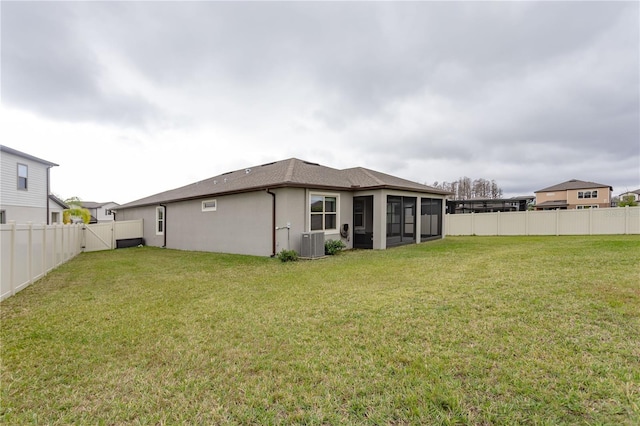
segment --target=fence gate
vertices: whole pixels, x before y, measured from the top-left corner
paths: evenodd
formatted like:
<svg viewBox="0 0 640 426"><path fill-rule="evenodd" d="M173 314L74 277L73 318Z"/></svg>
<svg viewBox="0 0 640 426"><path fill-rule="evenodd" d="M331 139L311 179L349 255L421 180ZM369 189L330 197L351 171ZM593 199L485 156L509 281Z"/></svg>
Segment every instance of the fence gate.
<svg viewBox="0 0 640 426"><path fill-rule="evenodd" d="M113 222L85 225L84 230L83 251L88 252L115 249L117 240L143 237L143 224L142 220L133 220L131 221Z"/></svg>
<svg viewBox="0 0 640 426"><path fill-rule="evenodd" d="M83 251L87 252L105 250L109 250L114 248L114 222L110 223L98 224L92 224L84 226L84 232Z"/></svg>

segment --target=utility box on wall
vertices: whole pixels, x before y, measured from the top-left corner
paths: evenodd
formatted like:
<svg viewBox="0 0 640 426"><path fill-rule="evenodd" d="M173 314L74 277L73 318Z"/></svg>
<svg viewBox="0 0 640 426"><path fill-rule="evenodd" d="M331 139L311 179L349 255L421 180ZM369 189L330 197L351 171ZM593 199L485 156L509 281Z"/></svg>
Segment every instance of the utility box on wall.
<svg viewBox="0 0 640 426"><path fill-rule="evenodd" d="M301 240L300 257L305 258L316 258L325 256L324 249L324 232L308 232L306 233L302 233Z"/></svg>

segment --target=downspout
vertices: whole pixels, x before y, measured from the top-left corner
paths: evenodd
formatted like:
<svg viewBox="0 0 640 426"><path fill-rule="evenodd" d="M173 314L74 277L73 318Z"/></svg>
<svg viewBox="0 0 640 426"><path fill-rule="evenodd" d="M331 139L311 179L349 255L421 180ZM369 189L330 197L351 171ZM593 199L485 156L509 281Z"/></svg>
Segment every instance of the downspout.
<svg viewBox="0 0 640 426"><path fill-rule="evenodd" d="M51 167L47 167L47 180L46 184L47 188L46 193L46 224L50 226L50 209L49 205L50 199L49 201L50 187L50 171Z"/></svg>
<svg viewBox="0 0 640 426"><path fill-rule="evenodd" d="M164 225L163 232L163 244L162 248L166 248L167 238L167 208L165 204L159 204L163 209L163 227Z"/></svg>
<svg viewBox="0 0 640 426"><path fill-rule="evenodd" d="M267 187L266 192L272 196L272 252L271 257L275 257L276 253L276 194L272 192Z"/></svg>

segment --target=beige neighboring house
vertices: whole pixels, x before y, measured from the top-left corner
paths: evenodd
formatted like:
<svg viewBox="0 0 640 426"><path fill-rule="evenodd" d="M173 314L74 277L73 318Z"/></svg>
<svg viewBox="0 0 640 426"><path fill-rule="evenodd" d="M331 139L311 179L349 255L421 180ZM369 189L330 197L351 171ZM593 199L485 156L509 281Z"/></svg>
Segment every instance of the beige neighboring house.
<svg viewBox="0 0 640 426"><path fill-rule="evenodd" d="M574 209L603 208L611 207L612 191L612 186L591 182L572 179L571 180L539 190L534 192L536 199L535 210Z"/></svg>

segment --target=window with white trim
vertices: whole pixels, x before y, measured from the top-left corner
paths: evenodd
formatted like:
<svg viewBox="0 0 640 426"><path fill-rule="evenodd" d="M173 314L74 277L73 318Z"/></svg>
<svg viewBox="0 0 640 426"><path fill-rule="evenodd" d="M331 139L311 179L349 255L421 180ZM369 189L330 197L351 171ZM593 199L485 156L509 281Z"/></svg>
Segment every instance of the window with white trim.
<svg viewBox="0 0 640 426"><path fill-rule="evenodd" d="M582 199L597 198L598 196L598 191L596 190L592 190L594 191L579 191L578 194L578 199Z"/></svg>
<svg viewBox="0 0 640 426"><path fill-rule="evenodd" d="M159 205L156 209L156 235L164 235L165 223L165 207Z"/></svg>
<svg viewBox="0 0 640 426"><path fill-rule="evenodd" d="M309 198L310 214L310 231L336 230L338 222L338 207L339 195L330 194L310 194Z"/></svg>
<svg viewBox="0 0 640 426"><path fill-rule="evenodd" d="M18 163L17 166L17 189L20 190L27 190L28 188L28 166L23 164Z"/></svg>
<svg viewBox="0 0 640 426"><path fill-rule="evenodd" d="M206 200L202 201L202 210L203 212L208 211L216 211L217 209L217 201L216 199L212 199L210 200Z"/></svg>
<svg viewBox="0 0 640 426"><path fill-rule="evenodd" d="M575 208L580 209L586 209L595 208L599 208L599 206L597 205L579 205Z"/></svg>

